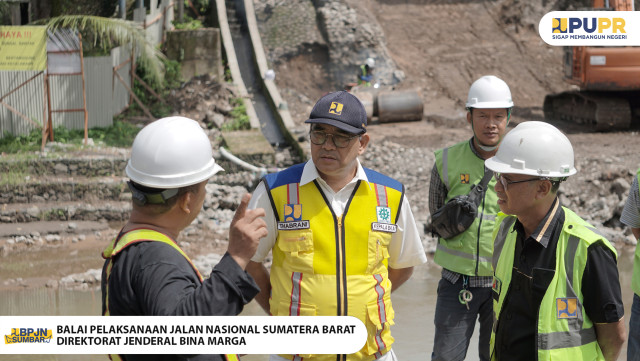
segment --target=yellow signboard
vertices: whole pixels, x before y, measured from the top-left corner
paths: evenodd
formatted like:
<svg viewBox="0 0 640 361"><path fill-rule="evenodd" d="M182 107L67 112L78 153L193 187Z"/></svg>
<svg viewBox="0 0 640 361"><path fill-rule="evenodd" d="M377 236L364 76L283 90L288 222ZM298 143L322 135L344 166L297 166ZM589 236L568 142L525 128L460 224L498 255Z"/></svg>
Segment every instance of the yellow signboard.
<svg viewBox="0 0 640 361"><path fill-rule="evenodd" d="M46 69L46 52L47 36L46 27L42 26L0 26L0 70L34 70L38 71Z"/></svg>

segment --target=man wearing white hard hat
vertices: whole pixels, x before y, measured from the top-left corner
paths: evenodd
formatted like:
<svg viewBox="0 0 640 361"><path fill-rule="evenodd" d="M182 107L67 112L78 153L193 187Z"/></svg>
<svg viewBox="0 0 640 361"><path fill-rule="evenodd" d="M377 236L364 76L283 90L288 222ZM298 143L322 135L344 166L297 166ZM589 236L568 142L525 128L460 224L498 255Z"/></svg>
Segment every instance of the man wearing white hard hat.
<svg viewBox="0 0 640 361"><path fill-rule="evenodd" d="M102 274L102 289L103 315L108 316L214 316L237 315L259 291L254 279L244 271L256 249L260 238L267 234L263 209L246 210L251 195L245 194L231 224L228 250L205 280L177 242L180 232L194 220L202 208L206 193L205 187L209 179L222 169L214 160L209 139L196 121L181 117L170 117L157 120L143 128L135 138L126 171L130 179L128 184L132 194L132 209L130 219L103 253L105 262ZM111 360L183 360L177 355L111 355ZM198 355L190 360L238 360L237 355Z"/></svg>
<svg viewBox="0 0 640 361"><path fill-rule="evenodd" d="M446 225L445 230L436 227L432 230L439 235L434 261L442 267L442 277L438 286L438 295L434 320L435 328L434 345L431 357L433 361L464 361L476 323L480 323L478 352L480 361L489 361L489 344L492 322L492 301L491 294L492 276L491 261L493 246L492 234L495 217L498 211L497 200L493 187L495 183L491 172L485 169L484 161L495 154L505 133L513 104L510 89L504 81L494 76L483 76L475 81L470 87L466 104L468 121L474 134L471 138L435 152L435 162L431 175L429 194L429 207L433 224ZM442 211L474 192L477 210L465 229L457 226L460 220ZM455 233L446 230L455 229Z"/></svg>
<svg viewBox="0 0 640 361"><path fill-rule="evenodd" d="M370 57L366 59L365 63L360 66L358 74L358 85L363 86L371 86L374 78L373 74L375 66L375 60Z"/></svg>
<svg viewBox="0 0 640 361"><path fill-rule="evenodd" d="M494 325L491 338L492 360L616 360L625 338L624 314L618 275L616 250L596 229L569 209L560 205L557 194L560 183L575 173L573 149L568 138L556 128L547 123L530 121L520 124L505 136L496 155L486 161L486 167L494 171L497 182L495 187L501 212L496 222L493 265L494 269L493 295Z"/></svg>

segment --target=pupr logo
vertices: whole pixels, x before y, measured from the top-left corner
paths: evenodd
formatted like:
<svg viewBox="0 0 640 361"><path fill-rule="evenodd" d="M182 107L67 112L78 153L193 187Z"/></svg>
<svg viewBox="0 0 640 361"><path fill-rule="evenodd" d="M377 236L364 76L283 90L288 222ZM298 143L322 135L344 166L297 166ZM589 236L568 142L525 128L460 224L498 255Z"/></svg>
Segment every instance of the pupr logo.
<svg viewBox="0 0 640 361"><path fill-rule="evenodd" d="M339 115L341 115L343 107L343 104L335 102L332 102L329 111L329 113Z"/></svg>
<svg viewBox="0 0 640 361"><path fill-rule="evenodd" d="M5 344L28 343L50 343L52 336L52 330L45 328L12 328L11 335L5 335Z"/></svg>
<svg viewBox="0 0 640 361"><path fill-rule="evenodd" d="M297 221L301 221L302 219L302 205L300 204L285 204L284 209L284 221L286 222Z"/></svg>
<svg viewBox="0 0 640 361"><path fill-rule="evenodd" d="M557 319L563 319L578 318L578 302L577 298L568 297L570 298L556 298L557 314Z"/></svg>
<svg viewBox="0 0 640 361"><path fill-rule="evenodd" d="M555 33L566 33L567 31L567 18L553 18L552 25L552 32Z"/></svg>
<svg viewBox="0 0 640 361"><path fill-rule="evenodd" d="M636 46L640 45L640 12L636 11L553 11L546 14L541 18L538 29L539 35L547 44L555 46Z"/></svg>
<svg viewBox="0 0 640 361"><path fill-rule="evenodd" d="M597 17L587 18L570 17L568 18L553 18L552 23L552 33L567 33L571 34L584 32L590 34L596 32L600 34L605 33L617 34L618 33L622 34L626 33L625 26L626 24L624 18L611 18Z"/></svg>

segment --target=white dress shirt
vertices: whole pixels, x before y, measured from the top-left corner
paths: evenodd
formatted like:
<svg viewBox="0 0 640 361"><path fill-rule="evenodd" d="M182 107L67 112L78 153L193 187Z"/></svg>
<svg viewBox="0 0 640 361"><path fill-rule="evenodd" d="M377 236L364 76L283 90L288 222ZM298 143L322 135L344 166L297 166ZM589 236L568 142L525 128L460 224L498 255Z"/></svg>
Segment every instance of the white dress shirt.
<svg viewBox="0 0 640 361"><path fill-rule="evenodd" d="M393 233L389 248L389 267L396 269L405 268L419 265L427 261L417 227L407 198L405 194L397 223L397 232ZM300 186L317 180L322 192L330 203L333 211L338 218L342 215L358 180L363 180L362 186L373 186L369 183L365 171L357 158L357 171L355 177L339 191L335 192L320 176L312 160L308 161L305 165L300 180ZM274 246L277 236L277 220L270 202L265 185L262 181L256 188L248 206L251 209L264 208L266 213L265 220L269 234L262 238L255 254L251 260L255 262L262 262Z"/></svg>

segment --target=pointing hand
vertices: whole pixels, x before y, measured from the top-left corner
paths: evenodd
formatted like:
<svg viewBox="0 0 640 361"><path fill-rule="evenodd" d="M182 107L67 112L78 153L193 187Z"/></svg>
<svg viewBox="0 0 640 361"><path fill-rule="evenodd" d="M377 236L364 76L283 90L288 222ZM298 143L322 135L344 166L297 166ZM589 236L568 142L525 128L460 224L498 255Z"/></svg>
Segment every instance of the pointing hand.
<svg viewBox="0 0 640 361"><path fill-rule="evenodd" d="M255 252L261 238L266 237L268 233L265 221L264 220L265 212L263 208L247 209L248 204L252 196L247 193L243 197L239 206L230 225L228 252L240 266L244 269Z"/></svg>

